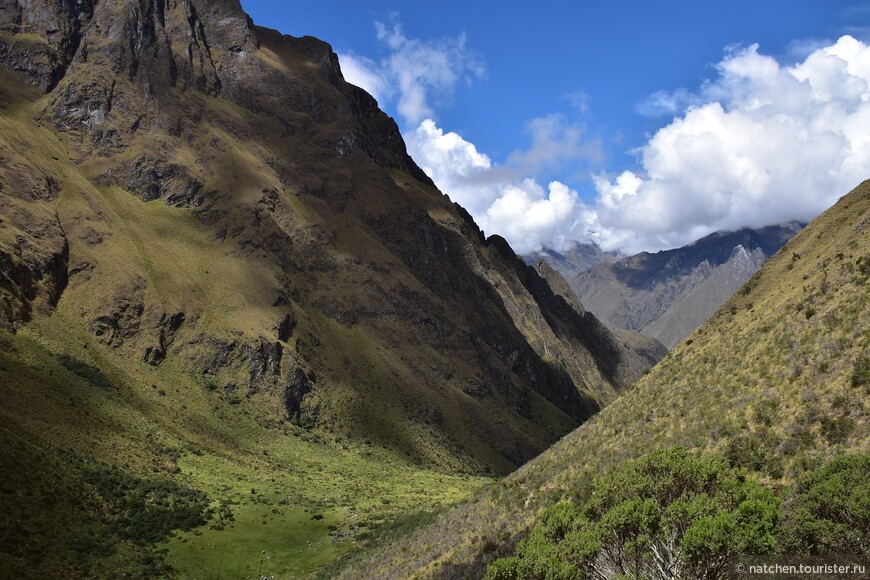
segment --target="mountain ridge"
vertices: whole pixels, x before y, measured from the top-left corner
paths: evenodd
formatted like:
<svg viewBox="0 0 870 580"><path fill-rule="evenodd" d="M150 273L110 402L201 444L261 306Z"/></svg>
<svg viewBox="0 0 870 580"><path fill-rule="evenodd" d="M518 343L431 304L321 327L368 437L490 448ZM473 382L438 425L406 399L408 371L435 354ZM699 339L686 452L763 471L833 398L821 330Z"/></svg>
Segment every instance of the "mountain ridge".
<svg viewBox="0 0 870 580"><path fill-rule="evenodd" d="M581 302L613 329L635 330L647 336L661 340L667 347L672 347L704 321L772 255L801 228L803 224L791 223L756 229L745 228L731 232L716 232L683 247L654 253L643 252L634 256L624 257L612 263L597 263L568 280Z"/></svg>

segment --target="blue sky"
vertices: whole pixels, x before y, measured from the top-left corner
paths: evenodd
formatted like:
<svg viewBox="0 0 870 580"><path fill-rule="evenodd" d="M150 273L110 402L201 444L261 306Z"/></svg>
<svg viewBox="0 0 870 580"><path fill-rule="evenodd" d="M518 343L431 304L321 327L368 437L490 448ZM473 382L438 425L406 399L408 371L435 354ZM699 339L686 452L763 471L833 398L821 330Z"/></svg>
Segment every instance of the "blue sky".
<svg viewBox="0 0 870 580"><path fill-rule="evenodd" d="M396 118L417 161L446 193L468 208L487 233L501 233L522 253L586 240L627 251L656 250L683 244L717 229L764 225L788 219L809 220L870 174L870 146L858 134L870 132L870 49L870 4L856 1L694 1L462 2L451 0L431 3L357 2L286 3L269 0L242 0L254 22L295 36L312 35L329 42L340 56L346 77L374 93L384 111ZM841 165L832 177L829 166L834 158ZM828 149L814 153L820 139Z"/></svg>

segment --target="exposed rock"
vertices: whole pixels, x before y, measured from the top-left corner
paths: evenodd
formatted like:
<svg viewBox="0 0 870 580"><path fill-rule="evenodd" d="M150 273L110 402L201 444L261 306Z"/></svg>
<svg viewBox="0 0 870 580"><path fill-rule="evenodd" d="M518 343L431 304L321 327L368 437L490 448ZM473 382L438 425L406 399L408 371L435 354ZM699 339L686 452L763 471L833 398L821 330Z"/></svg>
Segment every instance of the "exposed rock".
<svg viewBox="0 0 870 580"><path fill-rule="evenodd" d="M185 315L182 311L171 315L162 314L160 320L158 327L158 345L147 347L144 356L144 361L153 366L159 365L166 357L169 348L174 341L176 332L185 321Z"/></svg>
<svg viewBox="0 0 870 580"><path fill-rule="evenodd" d="M303 411L302 406L303 399L307 394L311 392L311 384L309 378L302 369L297 367L290 374L289 380L284 391L284 404L291 421L298 424L301 420Z"/></svg>
<svg viewBox="0 0 870 580"><path fill-rule="evenodd" d="M3 161L0 171L0 211L5 219L0 220L0 230L3 234L0 243L0 327L11 328L15 322L29 322L35 309L51 310L57 304L69 281L69 245L53 204L60 192L60 179L41 170L23 158L20 152L0 147L0 157Z"/></svg>
<svg viewBox="0 0 870 580"><path fill-rule="evenodd" d="M213 375L218 374L221 370L233 367L238 364L239 354L239 343L235 340L229 340L207 336L201 336L191 341L190 345L193 350L190 355L191 365L197 369L200 374Z"/></svg>
<svg viewBox="0 0 870 580"><path fill-rule="evenodd" d="M63 76L79 47L82 37L82 30L92 14L93 4L92 0L66 1L59 2L48 0L1 0L0 5L0 30L14 34L31 34L27 42L8 43L0 38L0 60L12 70L24 72L45 92L51 90Z"/></svg>
<svg viewBox="0 0 870 580"><path fill-rule="evenodd" d="M293 330L297 323L292 313L288 313L276 328L276 336L279 341L288 342L292 336Z"/></svg>
<svg viewBox="0 0 870 580"><path fill-rule="evenodd" d="M91 322L91 331L97 341L116 348L137 335L140 329L142 315L144 311L144 296L147 282L142 278L137 278L120 285L114 297L102 307L102 314L98 314Z"/></svg>
<svg viewBox="0 0 870 580"><path fill-rule="evenodd" d="M209 196L203 192L203 183L197 179L183 166L163 162L150 156L143 156L127 166L121 171L111 171L100 180L107 185L117 185L129 191L146 202L161 199L168 205L182 207L200 207Z"/></svg>
<svg viewBox="0 0 870 580"><path fill-rule="evenodd" d="M548 283L555 294L562 297L565 300L581 315L585 314L586 310L563 276L559 272L553 268L545 260L539 260L532 264L537 273Z"/></svg>
<svg viewBox="0 0 870 580"><path fill-rule="evenodd" d="M249 393L255 393L265 384L268 379L279 376L281 369L281 364L283 353L283 346L278 342L268 342L262 339L259 344L243 346L243 351L248 358L249 372L249 378L248 383Z"/></svg>

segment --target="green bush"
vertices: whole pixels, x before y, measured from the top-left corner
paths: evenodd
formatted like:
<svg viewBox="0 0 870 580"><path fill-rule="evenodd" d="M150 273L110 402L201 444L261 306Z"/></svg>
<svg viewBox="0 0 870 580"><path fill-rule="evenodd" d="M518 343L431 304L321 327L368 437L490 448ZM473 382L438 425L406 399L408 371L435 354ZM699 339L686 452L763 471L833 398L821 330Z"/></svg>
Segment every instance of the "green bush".
<svg viewBox="0 0 870 580"><path fill-rule="evenodd" d="M120 470L116 468L95 463L86 463L82 471L86 482L93 486L108 508L110 528L121 538L143 545L151 544L163 540L175 529L188 530L204 524L211 515L208 496L202 492L165 478L143 478Z"/></svg>
<svg viewBox="0 0 870 580"><path fill-rule="evenodd" d="M778 538L781 553L791 555L870 555L870 455L844 455L807 473L799 479L784 507L782 528Z"/></svg>
<svg viewBox="0 0 870 580"><path fill-rule="evenodd" d="M487 570L487 579L511 578L574 579L593 577L680 577L715 578L725 575L729 559L739 554L768 554L775 550L779 518L778 501L772 492L745 478L742 472L729 468L723 458L695 458L684 448L678 447L641 458L594 482L588 500L581 506L568 502L562 502L544 511L540 521L527 539L519 543L515 556L498 560Z"/></svg>
<svg viewBox="0 0 870 580"><path fill-rule="evenodd" d="M853 371L849 381L852 387L870 386L870 357L866 356L861 356L854 362Z"/></svg>

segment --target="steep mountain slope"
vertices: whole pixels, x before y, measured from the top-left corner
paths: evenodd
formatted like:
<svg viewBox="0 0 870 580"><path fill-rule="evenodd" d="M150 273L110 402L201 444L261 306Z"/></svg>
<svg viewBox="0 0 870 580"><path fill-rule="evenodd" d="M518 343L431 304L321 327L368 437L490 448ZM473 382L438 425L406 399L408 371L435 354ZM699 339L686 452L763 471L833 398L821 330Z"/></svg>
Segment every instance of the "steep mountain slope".
<svg viewBox="0 0 870 580"><path fill-rule="evenodd" d="M870 181L866 181L799 233L758 271L714 316L677 347L634 388L539 457L438 520L353 563L353 574L386 577L476 577L501 550L507 552L534 520L538 512L591 479L656 448L679 444L698 451L717 451L771 485L794 480L796 475L838 454L870 450L867 418L870 386Z"/></svg>
<svg viewBox="0 0 870 580"><path fill-rule="evenodd" d="M454 500L480 482L449 478L444 493L431 491L433 472L507 472L533 456L614 399L651 365L587 313L578 313L498 237L485 239L468 215L439 192L407 154L398 129L365 91L344 82L336 55L319 39L290 37L252 25L237 0L1 1L0 6L0 344L1 444L5 480L0 500L11 516L3 523L4 567L52 574L95 575L140 552L128 522L109 538L100 512L131 518L100 482L149 491L149 473L184 497L193 497L175 483L206 491L212 501L242 502L246 514L291 505L389 509L388 488L407 506L427 507ZM82 536L61 537L65 521L82 521ZM300 498L279 490L315 486ZM271 496L245 492L266 485ZM328 540L328 517L318 530Z"/></svg>
<svg viewBox="0 0 870 580"><path fill-rule="evenodd" d="M613 329L635 330L659 340L671 348L713 314L757 269L801 228L799 223L791 223L781 226L771 226L757 230L745 229L734 232L716 232L686 247L650 254L645 252L611 263L601 262L568 279L579 298L587 308Z"/></svg>
<svg viewBox="0 0 870 580"><path fill-rule="evenodd" d="M615 329L614 334L625 346L629 350L638 354L652 366L666 356L668 350L659 340L645 336L633 330ZM566 300L571 307L580 314L589 318L587 311L563 276L557 271L545 260L538 260L533 266L540 276L547 282L554 292Z"/></svg>

